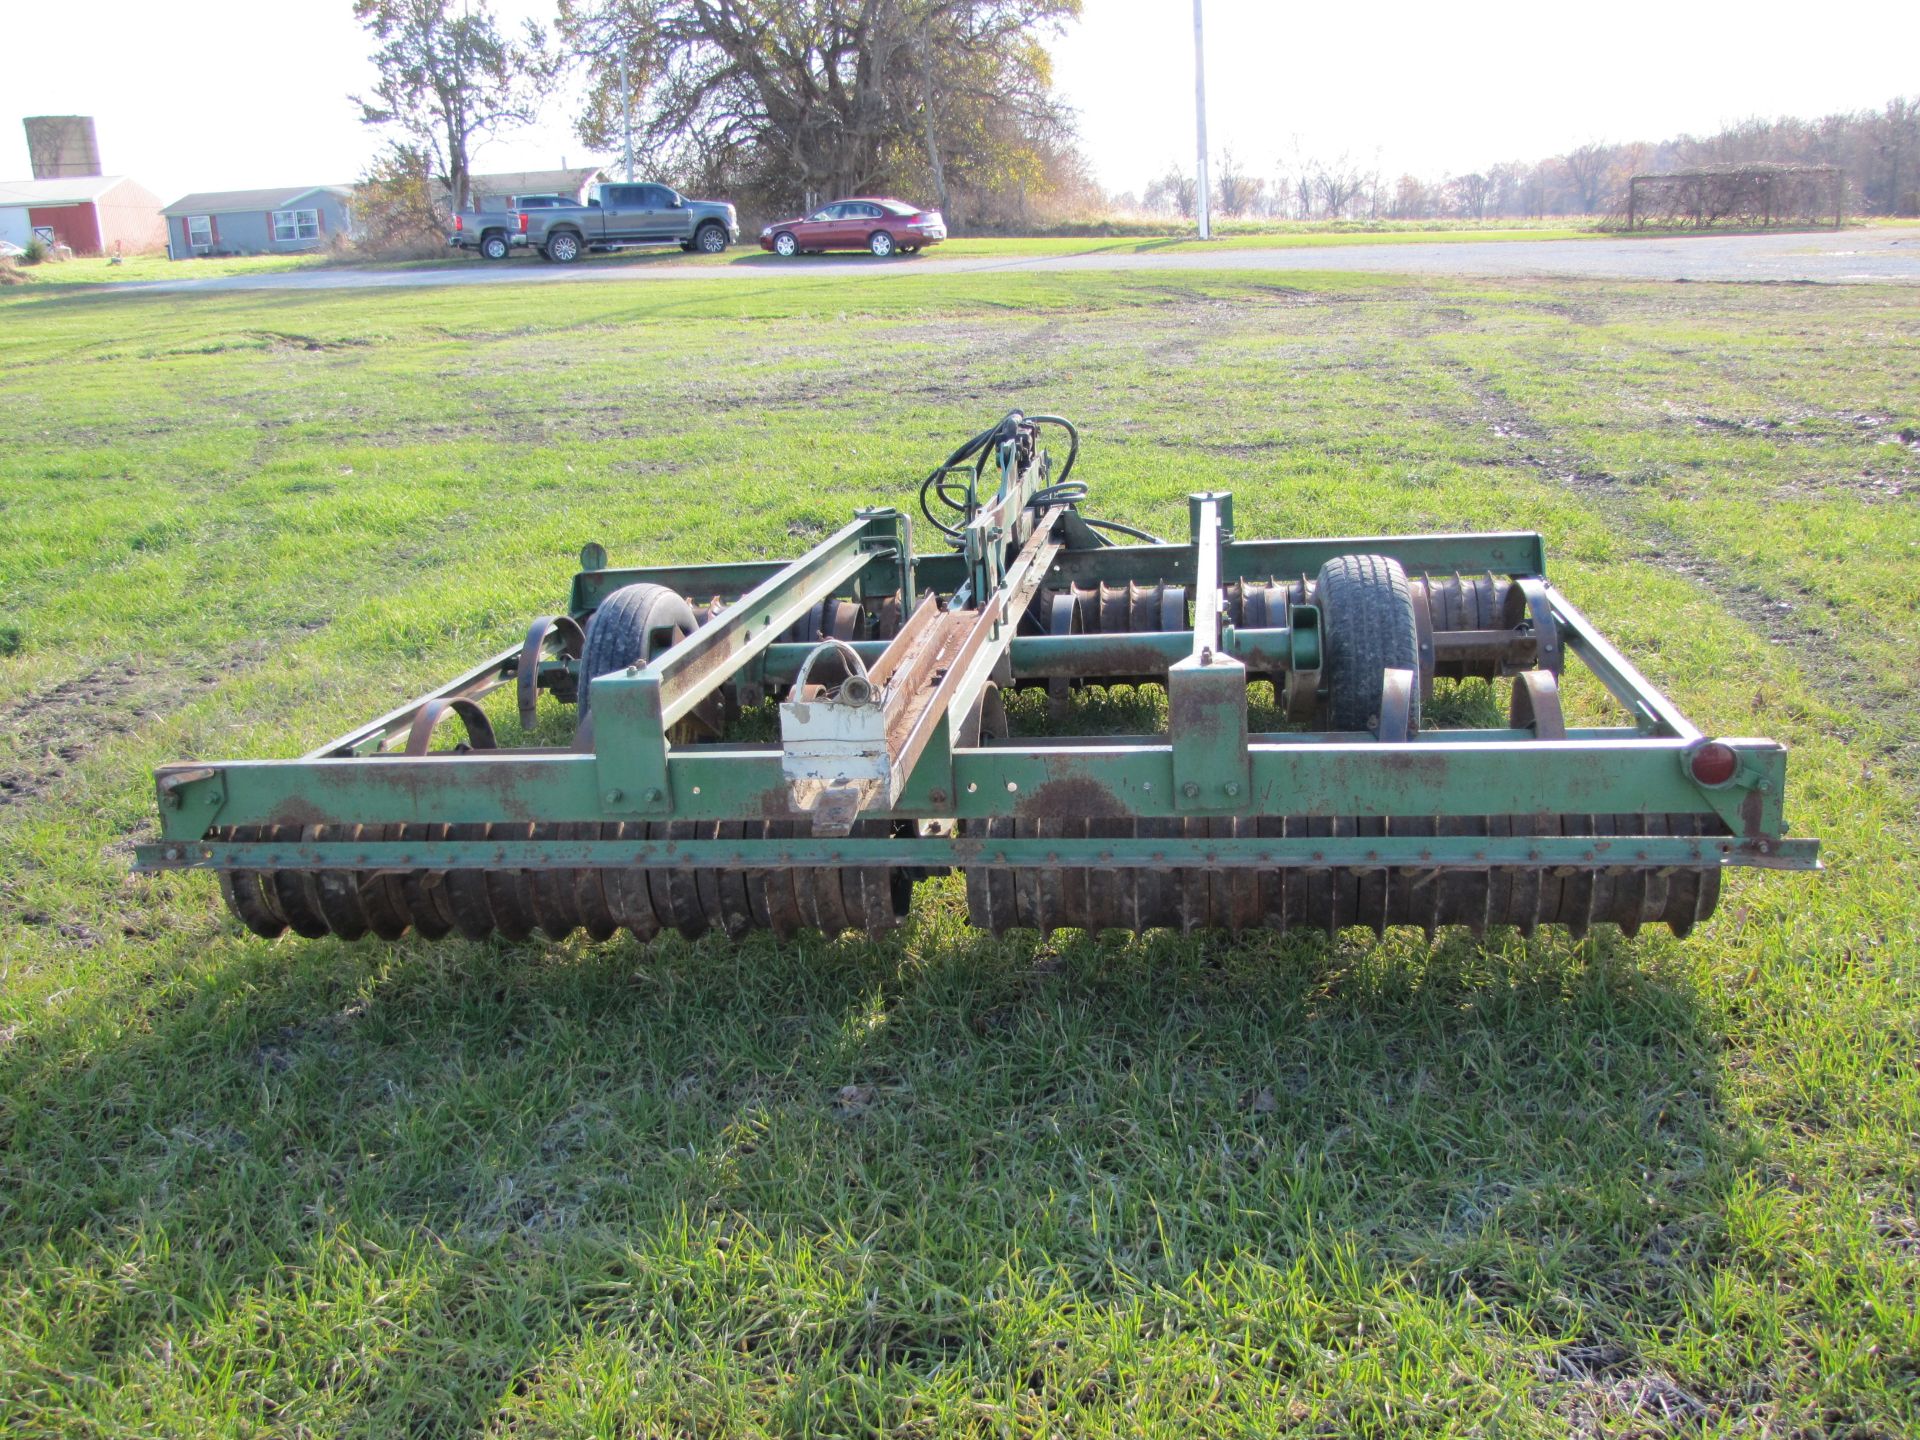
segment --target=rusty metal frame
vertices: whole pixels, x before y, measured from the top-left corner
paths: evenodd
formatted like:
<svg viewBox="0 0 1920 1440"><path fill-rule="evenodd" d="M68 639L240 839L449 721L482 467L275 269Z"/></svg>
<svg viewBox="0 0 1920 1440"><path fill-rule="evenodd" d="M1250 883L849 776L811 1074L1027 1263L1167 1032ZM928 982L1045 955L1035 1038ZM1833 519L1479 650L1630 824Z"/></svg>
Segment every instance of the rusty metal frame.
<svg viewBox="0 0 1920 1440"><path fill-rule="evenodd" d="M1043 458L1021 471L1012 444L1002 448L999 492L970 519L959 553L914 556L904 515L871 509L794 562L581 570L566 617L538 623L525 641L299 759L177 764L157 771L162 840L139 849L143 868L615 868L650 865L770 869L847 865L1058 867L1518 866L1599 869L1624 865L1814 867L1816 842L1785 838L1785 750L1769 740L1731 739L1737 773L1726 786L1696 784L1687 766L1703 735L1547 581L1540 537L1528 533L1265 541L1236 540L1229 494L1193 495L1186 545L1092 546L1071 507L1034 505L1047 471ZM1469 650L1527 678L1507 729L1405 734L1249 733L1247 675L1316 682L1320 650L1312 605L1291 606L1286 625L1237 629L1222 618L1230 586L1312 574L1326 558L1356 552L1393 555L1410 571L1506 575L1509 631L1434 633L1431 653ZM672 743L670 731L726 685L791 686L816 646L781 638L813 606L836 597L870 603L898 592L917 597L911 639L842 642L883 684L898 673L920 690L886 730L887 785L853 813L908 832L720 839L592 838L599 829L634 821L785 823L797 815L781 744ZM592 678L593 724L576 749L519 748L421 753L444 715L471 721L482 698L503 685L564 687L580 647L571 634L615 587L640 580L666 585L719 612L647 665ZM993 838L924 821L1169 819L1211 827L1274 816L1465 817L1506 814L1705 816L1725 835L1384 836L1176 835L1163 840ZM1114 676L1166 677L1168 734L955 743L990 686ZM1184 585L1195 608L1188 627L1125 633L1016 633L1029 608L1073 585ZM1551 677L1567 655L1582 661L1632 717L1628 726L1566 728ZM360 827L514 827L514 838L366 839Z"/></svg>

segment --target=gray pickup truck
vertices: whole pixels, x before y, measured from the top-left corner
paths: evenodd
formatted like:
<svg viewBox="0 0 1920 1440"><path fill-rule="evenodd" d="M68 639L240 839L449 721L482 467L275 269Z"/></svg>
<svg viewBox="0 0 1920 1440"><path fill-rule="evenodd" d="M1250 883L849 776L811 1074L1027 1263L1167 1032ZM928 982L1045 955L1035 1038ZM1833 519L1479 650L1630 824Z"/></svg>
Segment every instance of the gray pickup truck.
<svg viewBox="0 0 1920 1440"><path fill-rule="evenodd" d="M526 243L538 248L551 262L570 263L587 250L609 250L641 245L678 243L682 248L717 255L740 237L736 208L728 203L688 199L667 186L653 183L603 183L592 188L586 205L545 208L520 212L514 223L525 222Z"/></svg>
<svg viewBox="0 0 1920 1440"><path fill-rule="evenodd" d="M522 215L536 210L558 208L578 208L575 200L556 194L509 195L503 208L478 209L454 214L448 242L450 248L476 250L489 261L507 259L513 248L529 245L529 225L522 222Z"/></svg>

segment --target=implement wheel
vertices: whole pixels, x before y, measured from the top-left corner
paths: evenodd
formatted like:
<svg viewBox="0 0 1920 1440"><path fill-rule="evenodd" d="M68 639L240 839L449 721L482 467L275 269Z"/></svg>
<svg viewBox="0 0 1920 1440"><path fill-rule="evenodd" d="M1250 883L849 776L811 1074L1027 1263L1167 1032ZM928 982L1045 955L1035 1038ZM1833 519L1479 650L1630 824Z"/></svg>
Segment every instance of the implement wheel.
<svg viewBox="0 0 1920 1440"><path fill-rule="evenodd" d="M578 715L583 723L588 715L592 679L648 662L693 631L696 621L690 606L679 594L663 586L640 582L615 591L595 610L586 629L580 668Z"/></svg>
<svg viewBox="0 0 1920 1440"><path fill-rule="evenodd" d="M1321 612L1325 651L1328 727L1337 731L1372 731L1380 725L1385 670L1403 669L1419 674L1418 643L1411 595L1403 569L1395 559L1376 555L1347 555L1328 561L1319 571L1315 598ZM1407 725L1410 733L1419 727L1419 694L1415 686Z"/></svg>

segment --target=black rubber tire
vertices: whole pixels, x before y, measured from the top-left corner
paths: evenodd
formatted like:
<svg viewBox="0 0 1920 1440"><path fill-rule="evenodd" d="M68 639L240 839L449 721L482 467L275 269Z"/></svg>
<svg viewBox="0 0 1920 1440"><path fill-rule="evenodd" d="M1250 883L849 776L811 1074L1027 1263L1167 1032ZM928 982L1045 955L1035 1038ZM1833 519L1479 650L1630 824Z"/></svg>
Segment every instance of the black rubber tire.
<svg viewBox="0 0 1920 1440"><path fill-rule="evenodd" d="M490 261L501 261L509 258L511 246L505 237L497 234L489 234L481 241L480 250L482 257Z"/></svg>
<svg viewBox="0 0 1920 1440"><path fill-rule="evenodd" d="M718 222L708 222L701 225L696 232L691 247L707 254L719 254L724 252L730 243L726 227Z"/></svg>
<svg viewBox="0 0 1920 1440"><path fill-rule="evenodd" d="M648 661L696 627L692 609L679 594L663 586L640 582L615 591L596 609L586 628L581 661L577 713L582 722L589 713L591 679Z"/></svg>
<svg viewBox="0 0 1920 1440"><path fill-rule="evenodd" d="M1321 614L1328 727L1337 731L1373 730L1378 724L1384 671L1390 668L1410 669L1415 674L1409 727L1418 730L1420 704L1418 642L1411 594L1404 571L1398 561L1380 555L1346 555L1329 560L1318 573L1315 598Z"/></svg>
<svg viewBox="0 0 1920 1440"><path fill-rule="evenodd" d="M797 242L797 238L789 232L782 231L773 236L773 253L784 258L797 258L802 252ZM784 252L780 248L784 240L792 247Z"/></svg>
<svg viewBox="0 0 1920 1440"><path fill-rule="evenodd" d="M572 263L578 259L583 248L579 237L570 231L563 231L550 237L543 248L543 252L549 261L560 264Z"/></svg>
<svg viewBox="0 0 1920 1440"><path fill-rule="evenodd" d="M876 258L884 259L894 257L898 248L891 234L883 230L874 232L869 238L868 249Z"/></svg>

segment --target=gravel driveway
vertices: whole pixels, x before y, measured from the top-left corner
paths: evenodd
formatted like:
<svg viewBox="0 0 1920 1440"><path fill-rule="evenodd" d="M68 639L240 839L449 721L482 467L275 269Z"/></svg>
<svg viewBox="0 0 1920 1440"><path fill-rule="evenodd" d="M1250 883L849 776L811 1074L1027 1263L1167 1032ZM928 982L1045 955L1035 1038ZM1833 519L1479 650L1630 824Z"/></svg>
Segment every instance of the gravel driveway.
<svg viewBox="0 0 1920 1440"><path fill-rule="evenodd" d="M812 257L790 262L755 256L724 265L682 264L678 255L657 253L593 259L562 267L526 257L499 264L398 270L337 268L126 284L125 291L214 293L247 290L290 291L532 283L585 283L601 281L764 280L776 276L884 278L985 272L1056 271L1342 271L1505 278L1535 276L1653 280L1812 282L1840 283L1920 281L1920 228L1884 227L1836 232L1660 238L1384 244L1265 249L1114 251L1028 256L874 260L866 256Z"/></svg>

